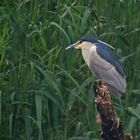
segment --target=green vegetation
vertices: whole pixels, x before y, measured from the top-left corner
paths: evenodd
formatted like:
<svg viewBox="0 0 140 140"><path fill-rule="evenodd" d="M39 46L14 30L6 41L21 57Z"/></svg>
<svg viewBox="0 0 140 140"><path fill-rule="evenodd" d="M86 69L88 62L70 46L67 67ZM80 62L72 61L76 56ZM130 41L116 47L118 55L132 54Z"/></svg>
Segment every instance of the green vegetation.
<svg viewBox="0 0 140 140"><path fill-rule="evenodd" d="M122 100L114 98L115 107L124 124L124 131L132 133L136 140L140 139L140 0L90 0L86 1L78 0L67 1L61 0L10 0L1 0L0 3L0 139L3 140L94 140L99 138L100 130L100 125L96 124L96 110L94 102L94 95L91 87L96 77L90 71L84 62L80 51L75 50L67 51L65 49L70 43L76 41L82 34L91 34L100 39L112 45L120 58L126 74L127 80L127 89L126 94Z"/></svg>

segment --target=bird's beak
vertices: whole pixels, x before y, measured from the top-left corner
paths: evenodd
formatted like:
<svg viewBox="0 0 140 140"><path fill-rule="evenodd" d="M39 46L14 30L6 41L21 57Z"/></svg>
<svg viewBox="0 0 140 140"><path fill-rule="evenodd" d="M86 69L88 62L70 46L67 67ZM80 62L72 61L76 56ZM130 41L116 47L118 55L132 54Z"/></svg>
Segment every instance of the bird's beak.
<svg viewBox="0 0 140 140"><path fill-rule="evenodd" d="M76 44L77 46L77 41L76 43L70 45L65 49L67 50L73 48L75 48Z"/></svg>
<svg viewBox="0 0 140 140"><path fill-rule="evenodd" d="M70 44L67 48L66 46L66 50L73 48L74 48L73 44L71 46Z"/></svg>

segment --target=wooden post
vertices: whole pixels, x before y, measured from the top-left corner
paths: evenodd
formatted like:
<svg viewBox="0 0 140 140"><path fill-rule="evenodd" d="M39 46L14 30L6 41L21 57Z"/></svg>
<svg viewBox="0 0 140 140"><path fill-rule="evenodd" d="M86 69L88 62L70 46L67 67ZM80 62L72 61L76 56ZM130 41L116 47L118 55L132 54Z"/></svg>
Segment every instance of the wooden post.
<svg viewBox="0 0 140 140"><path fill-rule="evenodd" d="M101 121L101 125L102 129L101 136L103 140L132 140L132 136L124 135L123 127L122 123L120 119L117 115L113 107L113 106L110 93L108 89L106 84L101 82L102 81L98 81L97 83L96 81L93 87L95 94L95 101L97 108L98 111L100 115Z"/></svg>

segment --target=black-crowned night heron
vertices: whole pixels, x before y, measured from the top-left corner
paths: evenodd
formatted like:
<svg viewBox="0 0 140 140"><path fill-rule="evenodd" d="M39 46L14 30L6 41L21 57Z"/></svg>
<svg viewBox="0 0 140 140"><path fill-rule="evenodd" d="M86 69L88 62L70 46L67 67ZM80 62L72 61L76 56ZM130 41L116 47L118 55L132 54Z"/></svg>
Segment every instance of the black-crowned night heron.
<svg viewBox="0 0 140 140"><path fill-rule="evenodd" d="M111 92L112 93L119 96L123 95L125 93L126 83L125 78L125 74L118 60L118 59L112 50L112 47L106 43L105 43L90 36L84 35L86 36L83 36L75 43L67 47L66 49L74 48L83 50L82 51L82 54L85 61L88 66L95 74L101 81L107 84L109 89Z"/></svg>

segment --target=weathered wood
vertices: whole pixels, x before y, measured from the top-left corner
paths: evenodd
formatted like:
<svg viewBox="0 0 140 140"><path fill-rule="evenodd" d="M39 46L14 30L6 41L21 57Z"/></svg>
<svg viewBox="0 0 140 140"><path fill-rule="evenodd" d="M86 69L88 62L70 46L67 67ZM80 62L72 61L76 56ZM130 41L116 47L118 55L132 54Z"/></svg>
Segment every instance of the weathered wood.
<svg viewBox="0 0 140 140"><path fill-rule="evenodd" d="M97 108L98 111L100 115L101 121L101 125L102 129L101 136L103 140L132 140L132 137L128 136L127 138L125 134L124 136L123 126L122 123L120 119L117 115L113 107L113 102L112 104L111 96L106 84L101 82L102 81L96 81L93 87L95 94L95 101Z"/></svg>

